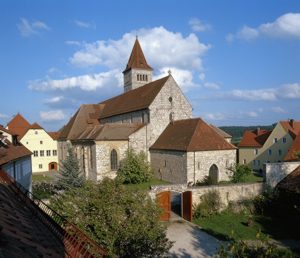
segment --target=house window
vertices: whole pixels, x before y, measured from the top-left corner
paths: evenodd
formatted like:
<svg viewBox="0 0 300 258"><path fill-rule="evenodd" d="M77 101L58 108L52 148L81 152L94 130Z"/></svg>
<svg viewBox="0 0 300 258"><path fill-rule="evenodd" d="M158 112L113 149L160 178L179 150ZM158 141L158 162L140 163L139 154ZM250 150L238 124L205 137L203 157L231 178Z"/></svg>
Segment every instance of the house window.
<svg viewBox="0 0 300 258"><path fill-rule="evenodd" d="M280 148L278 151L278 155L281 156L282 154L282 150Z"/></svg>
<svg viewBox="0 0 300 258"><path fill-rule="evenodd" d="M43 157L44 157L44 150L40 150L40 156Z"/></svg>
<svg viewBox="0 0 300 258"><path fill-rule="evenodd" d="M36 136L38 133L38 131L35 131Z"/></svg>
<svg viewBox="0 0 300 258"><path fill-rule="evenodd" d="M260 160L257 160L257 165L260 166Z"/></svg>
<svg viewBox="0 0 300 258"><path fill-rule="evenodd" d="M283 143L286 143L286 138L284 136L282 139Z"/></svg>
<svg viewBox="0 0 300 258"><path fill-rule="evenodd" d="M118 168L118 160L117 153L115 149L114 148L111 152L110 158L111 160L110 159L111 163L111 170L117 170Z"/></svg>
<svg viewBox="0 0 300 258"><path fill-rule="evenodd" d="M278 139L276 138L274 138L274 143L277 143Z"/></svg>
<svg viewBox="0 0 300 258"><path fill-rule="evenodd" d="M255 149L254 151L255 155L258 155L258 149Z"/></svg>
<svg viewBox="0 0 300 258"><path fill-rule="evenodd" d="M28 142L25 143L28 144Z"/></svg>
<svg viewBox="0 0 300 258"><path fill-rule="evenodd" d="M145 80L148 81L148 75L145 75Z"/></svg>
<svg viewBox="0 0 300 258"><path fill-rule="evenodd" d="M42 169L43 167L43 165L41 164L39 164L39 169Z"/></svg>
<svg viewBox="0 0 300 258"><path fill-rule="evenodd" d="M46 153L47 156L50 156L51 154L51 150L47 150Z"/></svg>
<svg viewBox="0 0 300 258"><path fill-rule="evenodd" d="M253 160L253 166L256 166L256 160Z"/></svg>
<svg viewBox="0 0 300 258"><path fill-rule="evenodd" d="M34 151L33 153L34 157L38 157L38 151Z"/></svg>
<svg viewBox="0 0 300 258"><path fill-rule="evenodd" d="M246 159L243 159L243 164L246 164Z"/></svg>
<svg viewBox="0 0 300 258"><path fill-rule="evenodd" d="M43 144L43 141L40 141L40 144Z"/></svg>
<svg viewBox="0 0 300 258"><path fill-rule="evenodd" d="M272 150L270 148L268 151L269 156L273 155L272 154Z"/></svg>
<svg viewBox="0 0 300 258"><path fill-rule="evenodd" d="M57 156L57 150L53 150L52 153L53 156Z"/></svg>

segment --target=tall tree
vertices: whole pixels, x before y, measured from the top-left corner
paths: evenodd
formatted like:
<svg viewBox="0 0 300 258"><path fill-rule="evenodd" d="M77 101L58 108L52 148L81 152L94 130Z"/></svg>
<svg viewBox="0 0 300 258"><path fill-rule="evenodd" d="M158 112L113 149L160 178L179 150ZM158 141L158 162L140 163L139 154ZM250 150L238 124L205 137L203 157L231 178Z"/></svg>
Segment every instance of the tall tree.
<svg viewBox="0 0 300 258"><path fill-rule="evenodd" d="M84 178L83 174L80 169L79 162L72 149L68 147L68 153L66 159L62 161L59 171L60 174L58 182L58 186L64 189L67 189L75 187L80 187L82 186L84 182Z"/></svg>
<svg viewBox="0 0 300 258"><path fill-rule="evenodd" d="M159 221L161 211L157 204L151 199L146 192L142 191L131 190L117 181L106 178L101 182L97 184L87 181L82 188L73 188L56 197L51 200L51 206L61 214L79 227L102 246L106 248L109 252L109 257L161 257L168 251L171 246L170 242L166 237L166 226Z"/></svg>

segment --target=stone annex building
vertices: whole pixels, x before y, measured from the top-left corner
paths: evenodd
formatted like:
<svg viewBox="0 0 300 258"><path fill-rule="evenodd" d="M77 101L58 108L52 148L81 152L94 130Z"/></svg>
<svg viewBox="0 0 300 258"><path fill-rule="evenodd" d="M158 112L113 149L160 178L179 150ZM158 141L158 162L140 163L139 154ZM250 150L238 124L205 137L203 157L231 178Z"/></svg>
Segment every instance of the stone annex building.
<svg viewBox="0 0 300 258"><path fill-rule="evenodd" d="M227 167L236 163L236 149L230 142L230 136L219 129L209 125L199 118L192 118L192 107L171 74L152 82L152 69L148 64L145 58L138 39L136 39L127 66L123 72L124 78L124 93L97 104L89 104L81 106L62 130L58 142L58 153L60 162L66 157L68 146L72 146L80 161L81 167L87 179L100 180L105 177L115 178L120 161L125 157L126 151L130 148L137 152L144 151L154 170L157 177L173 183L186 183L193 184L207 175L212 175L216 181L227 179Z"/></svg>

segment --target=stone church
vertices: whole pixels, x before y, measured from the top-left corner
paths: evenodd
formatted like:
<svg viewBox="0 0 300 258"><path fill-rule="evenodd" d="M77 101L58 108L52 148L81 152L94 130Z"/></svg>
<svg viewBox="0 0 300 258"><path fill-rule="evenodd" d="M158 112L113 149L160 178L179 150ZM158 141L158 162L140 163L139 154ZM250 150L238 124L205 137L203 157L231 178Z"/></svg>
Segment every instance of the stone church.
<svg viewBox="0 0 300 258"><path fill-rule="evenodd" d="M228 135L224 135L219 129L207 124L202 119L192 119L192 107L171 74L158 80L152 81L152 74L153 70L146 60L138 40L136 38L127 66L123 72L124 80L124 93L97 104L91 104L81 105L77 111L66 125L62 129L58 143L59 161L65 159L68 147L71 146L76 153L86 178L97 181L107 177L114 178L120 162L124 157L129 147L138 152L142 151L146 153L147 157L155 171L156 176L167 181L175 183L194 183L209 174L214 175L217 180L226 180L226 167L236 162L236 148L227 141Z"/></svg>

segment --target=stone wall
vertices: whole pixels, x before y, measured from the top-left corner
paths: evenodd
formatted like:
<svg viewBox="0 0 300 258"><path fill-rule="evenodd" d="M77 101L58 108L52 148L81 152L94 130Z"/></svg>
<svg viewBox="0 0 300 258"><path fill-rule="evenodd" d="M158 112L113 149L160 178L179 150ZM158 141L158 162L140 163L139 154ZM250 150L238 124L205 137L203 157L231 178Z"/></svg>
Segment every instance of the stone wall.
<svg viewBox="0 0 300 258"><path fill-rule="evenodd" d="M187 157L187 182L194 184L198 181L203 181L204 177L209 175L210 167L215 164L218 169L218 181L224 181L229 180L228 175L228 168L236 163L236 150L234 149L232 150L222 150L206 151L192 152L188 152Z"/></svg>
<svg viewBox="0 0 300 258"><path fill-rule="evenodd" d="M193 187L189 187L185 184L172 185L154 186L151 188L150 195L153 199L156 198L156 194L166 191L171 191L178 192L182 193L186 191L192 191L192 200L194 206L200 203L200 197L204 194L210 191L214 190L219 192L223 206L225 207L231 202L235 202L254 198L254 197L263 193L264 189L264 183L251 183L253 184L245 183L239 184L221 185L209 186Z"/></svg>
<svg viewBox="0 0 300 258"><path fill-rule="evenodd" d="M126 151L128 148L128 141L98 141L97 140L95 149L97 158L96 161L97 181L101 180L105 177L114 178L116 177L116 172L118 171L112 171L111 169L110 156L112 150L115 149L118 155L118 162L125 158Z"/></svg>
<svg viewBox="0 0 300 258"><path fill-rule="evenodd" d="M266 166L265 176L266 184L271 187L273 188L274 187L285 177L296 169L300 164L300 162L285 162L281 163L267 163Z"/></svg>
<svg viewBox="0 0 300 258"><path fill-rule="evenodd" d="M177 184L182 183L187 183L187 167L186 160L187 162L186 152L172 151L165 151L153 150L151 153L151 165L154 170L155 176L156 178Z"/></svg>

